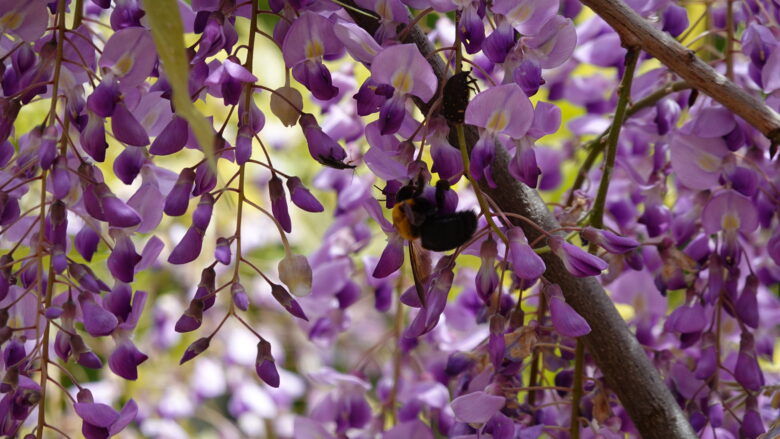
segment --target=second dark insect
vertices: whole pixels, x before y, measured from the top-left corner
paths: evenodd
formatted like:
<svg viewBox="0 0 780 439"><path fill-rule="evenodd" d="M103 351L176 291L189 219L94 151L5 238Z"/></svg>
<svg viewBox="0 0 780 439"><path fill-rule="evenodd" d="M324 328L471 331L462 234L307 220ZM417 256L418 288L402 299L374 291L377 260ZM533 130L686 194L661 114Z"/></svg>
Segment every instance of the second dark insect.
<svg viewBox="0 0 780 439"><path fill-rule="evenodd" d="M470 71L462 71L450 77L445 84L443 91L441 114L448 120L455 123L464 123L465 112L469 102L471 84L474 84L474 79L470 77Z"/></svg>

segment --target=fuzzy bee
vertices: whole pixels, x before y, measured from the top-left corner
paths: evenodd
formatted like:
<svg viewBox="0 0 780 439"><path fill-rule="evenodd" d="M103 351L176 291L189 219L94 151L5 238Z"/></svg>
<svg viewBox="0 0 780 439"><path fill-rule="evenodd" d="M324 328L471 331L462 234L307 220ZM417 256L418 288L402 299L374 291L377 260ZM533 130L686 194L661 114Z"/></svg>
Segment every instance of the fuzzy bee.
<svg viewBox="0 0 780 439"><path fill-rule="evenodd" d="M440 180L436 186L436 201L432 202L428 199L422 196L423 186L421 181L400 188L396 194L396 201L392 210L393 224L403 238L409 241L409 256L416 290L422 304L425 305L423 284L427 276L429 269L418 245L425 250L441 252L454 249L466 243L474 234L477 224L477 215L470 210L447 213L442 212L446 193L449 189L449 184L444 180Z"/></svg>

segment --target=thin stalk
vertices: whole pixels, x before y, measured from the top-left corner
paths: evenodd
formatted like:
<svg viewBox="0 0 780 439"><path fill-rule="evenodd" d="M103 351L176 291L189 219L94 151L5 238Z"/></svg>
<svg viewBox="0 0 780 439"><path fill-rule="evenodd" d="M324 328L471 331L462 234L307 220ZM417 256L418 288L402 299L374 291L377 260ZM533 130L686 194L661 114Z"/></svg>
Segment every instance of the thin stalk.
<svg viewBox="0 0 780 439"><path fill-rule="evenodd" d="M726 29L727 32L725 49L726 71L726 77L733 81L734 79L734 53L733 49L734 35L734 23L733 4L733 0L727 0Z"/></svg>
<svg viewBox="0 0 780 439"><path fill-rule="evenodd" d="M640 52L639 47L629 47L626 55L625 62L626 67L623 78L619 87L619 94L618 101L613 121L606 144L606 154L603 173L591 214L591 225L596 228L603 228L603 216L606 198L616 157L617 145L621 127L626 118L628 105L630 98L631 86L638 61Z"/></svg>
<svg viewBox="0 0 780 439"><path fill-rule="evenodd" d="M44 310L51 305L55 273L51 256L49 259L48 278L45 293L43 289L43 262L45 250L45 224L47 172L43 169L41 179L40 210L38 222L39 228L37 249L38 255L37 285L41 294L39 300ZM42 320L44 325L43 338L41 345L40 374L40 397L38 409L38 418L36 434L36 439L41 439L43 435L43 426L46 425L45 416L48 375L50 327L48 319L42 319L40 312L36 317L36 328L40 328ZM64 49L63 47L65 28L65 0L58 0L57 9L57 17L56 56L54 69L50 108L47 122L53 126L56 120L59 81ZM67 130L63 130L63 136L67 136ZM36 337L39 333L40 329L36 329Z"/></svg>
<svg viewBox="0 0 780 439"><path fill-rule="evenodd" d="M605 139L609 132L609 128L595 139L591 141L587 147L590 151L585 160L580 167L565 204L566 206L570 206L573 200L575 191L580 189L586 178L588 173L598 157L603 151L606 144ZM666 96L673 93L691 88L691 87L686 81L679 81L670 83L632 104L628 109L626 113L626 118L630 117L642 110L653 106Z"/></svg>
<svg viewBox="0 0 780 439"><path fill-rule="evenodd" d="M579 419L580 415L579 410L579 403L583 394L583 380L584 358L584 343L579 337L576 342L575 357L574 379L572 393L570 432L570 436L572 439L576 439L580 438Z"/></svg>
<svg viewBox="0 0 780 439"><path fill-rule="evenodd" d="M528 387L533 388L537 386L540 373L540 362L541 350L534 349L531 362L531 367ZM542 293L539 297L539 303L537 311L537 320L539 324L541 324L547 308L547 301L545 296ZM535 391L528 392L528 404L533 408L536 397Z"/></svg>
<svg viewBox="0 0 780 439"><path fill-rule="evenodd" d="M238 172L239 176L238 188L237 192L238 196L238 201L235 238L236 244L236 259L234 264L233 281L238 282L242 255L241 238L242 226L243 206L245 199L244 189L245 179L245 164L241 164ZM257 27L257 2L252 0L252 12L250 20L250 26L249 37L245 67L251 74L253 67L253 61L255 38L255 31ZM249 126L249 116L251 112L251 84L247 84L244 89L245 99L245 112L243 116L246 120L239 121ZM234 307L234 302L230 301L230 311L232 314Z"/></svg>
<svg viewBox="0 0 780 439"><path fill-rule="evenodd" d="M632 81L639 59L640 49L636 47L629 47L625 59L625 71L619 87L619 96L614 118L605 144L606 150L604 169L590 218L590 223L594 228L603 228L603 217L606 198L616 157L617 145L622 125L627 117ZM572 439L579 439L580 435L579 422L579 404L583 393L584 343L582 339L578 337L576 347L575 358L574 385L572 395L570 434ZM596 246L592 244L590 248L591 253L596 252Z"/></svg>

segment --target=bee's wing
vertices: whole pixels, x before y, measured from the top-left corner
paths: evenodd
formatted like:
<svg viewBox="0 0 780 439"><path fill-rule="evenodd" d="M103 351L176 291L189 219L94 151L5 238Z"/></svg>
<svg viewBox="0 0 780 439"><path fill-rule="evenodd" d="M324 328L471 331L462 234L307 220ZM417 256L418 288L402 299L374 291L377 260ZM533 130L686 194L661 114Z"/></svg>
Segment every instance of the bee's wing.
<svg viewBox="0 0 780 439"><path fill-rule="evenodd" d="M431 267L430 254L417 243L417 241L409 241L409 247L410 263L414 282L418 297L422 306L426 307L425 295L427 282L430 275Z"/></svg>

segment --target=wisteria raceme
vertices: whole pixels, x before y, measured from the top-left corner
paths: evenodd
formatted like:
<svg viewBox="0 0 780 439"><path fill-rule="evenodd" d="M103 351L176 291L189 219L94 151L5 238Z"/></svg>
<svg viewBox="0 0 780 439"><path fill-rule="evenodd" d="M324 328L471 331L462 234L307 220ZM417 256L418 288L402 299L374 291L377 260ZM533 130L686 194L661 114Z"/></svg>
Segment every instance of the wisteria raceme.
<svg viewBox="0 0 780 439"><path fill-rule="evenodd" d="M723 75L724 88L738 87L775 120L772 131L647 54L644 41L619 35L598 14L584 13L576 0L407 0L307 1L0 0L0 435L7 437L199 437L203 435L292 438L518 438L653 437L756 438L775 427L780 401L775 351L780 313L780 169L777 151L780 103L780 6L773 2L716 0L703 9L688 2L625 0L629 9L653 28L679 40ZM573 285L603 287L622 312L621 324L581 306L593 291ZM660 393L668 404L651 429L627 396ZM615 369L637 370L640 359L656 369L619 389ZM464 237L444 253L424 244L451 240L450 234ZM458 215L470 211L477 224L468 228ZM505 204L514 195L524 207ZM605 326L616 337L602 341Z"/></svg>

